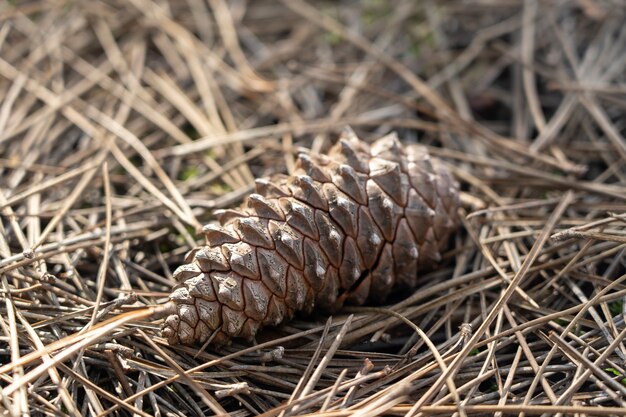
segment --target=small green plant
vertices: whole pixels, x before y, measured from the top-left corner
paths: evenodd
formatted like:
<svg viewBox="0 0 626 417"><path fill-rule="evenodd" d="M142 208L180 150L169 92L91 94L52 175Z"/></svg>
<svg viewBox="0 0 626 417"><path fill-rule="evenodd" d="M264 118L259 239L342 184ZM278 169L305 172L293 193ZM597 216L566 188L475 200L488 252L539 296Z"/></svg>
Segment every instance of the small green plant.
<svg viewBox="0 0 626 417"><path fill-rule="evenodd" d="M623 385L626 386L626 377L624 377L624 375L616 369L611 367L607 368L605 368L604 371L615 376L619 378L619 382Z"/></svg>
<svg viewBox="0 0 626 417"><path fill-rule="evenodd" d="M562 327L566 327L569 323L570 322L563 319L555 319L554 322L560 326Z"/></svg>
<svg viewBox="0 0 626 417"><path fill-rule="evenodd" d="M468 356L474 356L478 355L481 351L477 348L472 349L469 353Z"/></svg>
<svg viewBox="0 0 626 417"><path fill-rule="evenodd" d="M186 167L180 172L179 177L180 180L185 181L194 178L198 177L199 173L199 170L197 166L196 166L191 165Z"/></svg>

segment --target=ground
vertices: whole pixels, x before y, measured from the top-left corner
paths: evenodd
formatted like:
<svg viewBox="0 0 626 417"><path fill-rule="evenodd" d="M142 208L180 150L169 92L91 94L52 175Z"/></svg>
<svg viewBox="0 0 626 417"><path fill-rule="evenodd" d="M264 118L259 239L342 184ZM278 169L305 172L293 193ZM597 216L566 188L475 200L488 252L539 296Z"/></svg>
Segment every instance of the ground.
<svg viewBox="0 0 626 417"><path fill-rule="evenodd" d="M626 4L620 0L449 0L445 1L181 0L10 1L0 5L0 415L142 415L198 416L228 413L234 416L357 415L622 415L626 400L625 296L626 292ZM421 275L415 292L399 291L384 305L346 308L333 315L302 315L276 328L265 329L254 342L239 340L227 347L171 346L162 338L153 310L166 301L175 282L172 273L190 249L204 241L200 226L215 220L214 210L236 207L254 187L254 178L293 171L298 148L324 153L347 125L368 142L395 130L403 143L421 143L447 166L462 186L461 226L436 270Z"/></svg>

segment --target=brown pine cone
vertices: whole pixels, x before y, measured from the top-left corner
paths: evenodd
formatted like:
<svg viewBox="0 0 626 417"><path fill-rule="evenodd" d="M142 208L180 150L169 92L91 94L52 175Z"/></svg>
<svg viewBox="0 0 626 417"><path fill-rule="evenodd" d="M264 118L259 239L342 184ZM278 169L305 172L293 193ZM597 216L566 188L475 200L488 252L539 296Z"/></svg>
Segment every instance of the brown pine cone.
<svg viewBox="0 0 626 417"><path fill-rule="evenodd" d="M256 190L238 210L228 210L217 213L221 226L211 224L204 227L208 245L193 249L187 256L186 263L175 271L174 276L180 282L170 295L172 314L165 320L162 332L170 344L204 342L211 336L211 343L222 344L234 337L252 339L260 327L277 324L292 317L296 311L311 312L314 307L332 312L346 303L382 302L394 287L415 288L418 270L438 262L451 234L457 228L458 185L446 170L420 146L402 146L394 133L369 145L361 141L348 129L327 156L300 153L295 174L257 180Z"/></svg>

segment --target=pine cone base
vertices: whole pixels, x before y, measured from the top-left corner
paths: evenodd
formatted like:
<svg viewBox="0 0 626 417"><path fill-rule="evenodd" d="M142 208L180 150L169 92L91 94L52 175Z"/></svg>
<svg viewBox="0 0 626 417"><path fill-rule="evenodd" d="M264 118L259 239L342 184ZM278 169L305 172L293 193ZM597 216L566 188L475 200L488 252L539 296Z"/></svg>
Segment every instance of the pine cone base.
<svg viewBox="0 0 626 417"><path fill-rule="evenodd" d="M162 334L170 344L204 342L223 344L235 337L252 339L261 327L278 324L289 319L297 312L310 313L314 308L332 312L347 304L359 305L369 302L381 303L397 287L415 288L419 270L430 268L438 262L451 234L458 227L459 186L437 160L431 159L426 149L417 145L403 146L394 133L379 139L370 145L360 140L348 129L327 155L299 154L294 175L257 180L256 190L238 210L216 212L221 225L208 225L203 229L208 245L193 249L173 275L179 283L170 295L174 310L164 321Z"/></svg>

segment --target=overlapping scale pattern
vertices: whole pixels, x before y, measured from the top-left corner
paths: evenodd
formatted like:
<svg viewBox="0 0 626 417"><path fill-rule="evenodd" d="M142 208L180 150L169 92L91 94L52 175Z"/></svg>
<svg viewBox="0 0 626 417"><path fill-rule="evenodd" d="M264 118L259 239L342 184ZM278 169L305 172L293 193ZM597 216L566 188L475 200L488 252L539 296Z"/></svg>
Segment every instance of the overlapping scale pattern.
<svg viewBox="0 0 626 417"><path fill-rule="evenodd" d="M184 264L176 270L174 276L180 282L170 295L173 311L165 320L162 333L171 344L201 342L224 343L235 337L253 338L258 329L267 325L276 325L290 318L298 311L311 312L314 308L332 312L345 304L360 304L383 301L395 286L415 288L418 271L430 267L438 262L451 234L457 226L458 185L446 170L420 146L402 146L395 134L388 135L369 145L359 139L348 129L327 155L300 154L294 175L257 180L256 194L251 194L240 209L217 212L221 225L209 225L203 228L208 244L190 251Z"/></svg>

